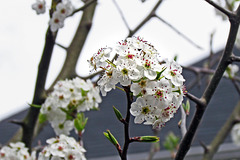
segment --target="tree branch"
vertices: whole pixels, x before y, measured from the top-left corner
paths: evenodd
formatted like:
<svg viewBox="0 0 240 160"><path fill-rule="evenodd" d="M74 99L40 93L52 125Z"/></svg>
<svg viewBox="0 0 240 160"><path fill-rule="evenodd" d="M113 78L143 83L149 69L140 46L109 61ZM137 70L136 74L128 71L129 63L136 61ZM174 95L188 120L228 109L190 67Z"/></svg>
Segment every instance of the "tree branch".
<svg viewBox="0 0 240 160"><path fill-rule="evenodd" d="M194 42L192 40L182 33L176 28L165 20L160 17L161 16L155 15L153 15L165 24L179 35L191 44L197 48L202 50L203 48Z"/></svg>
<svg viewBox="0 0 240 160"><path fill-rule="evenodd" d="M223 142L231 130L235 123L236 119L236 117L239 117L240 115L240 100L237 105L235 107L231 114L225 123L219 131L213 140L208 148L208 152L205 152L204 157L203 155L203 160L209 160L213 159L214 154L216 153L219 147Z"/></svg>
<svg viewBox="0 0 240 160"><path fill-rule="evenodd" d="M33 104L40 105L45 102L44 101L46 96L45 93L45 85L48 71L53 49L55 44L55 40L57 35L57 33L52 33L49 26L46 35L45 44L41 60L39 64L38 71L37 79L35 89L34 97L32 103ZM31 151L31 145L33 137L34 128L38 117L39 112L39 108L34 107L30 107L30 108L27 115L24 119L23 132L22 140L28 148L30 148Z"/></svg>
<svg viewBox="0 0 240 160"><path fill-rule="evenodd" d="M127 153L129 145L131 142L129 134L129 130L130 114L130 110L133 99L133 97L131 93L130 88L128 85L127 87L123 87L126 93L127 97L127 112L125 120L126 123L124 123L124 133L125 141L124 146L122 152L121 159L123 160L127 160Z"/></svg>
<svg viewBox="0 0 240 160"><path fill-rule="evenodd" d="M117 0L113 0L113 2L117 9L120 14L121 17L128 30L131 31L131 30L122 12L116 1Z"/></svg>
<svg viewBox="0 0 240 160"><path fill-rule="evenodd" d="M223 55L214 75L213 76L201 99L205 102L206 106L203 108L199 107L195 107L197 108L191 123L188 131L181 142L180 145L179 149L176 156L176 160L180 160L184 159L185 156L190 148L193 138L196 132L198 127L206 108L214 93L223 75L223 74L227 67L229 63L229 59L232 53L232 52L236 38L239 26L239 20L238 16L235 16L228 20L230 20L230 30L226 46ZM238 8L237 13L237 15L240 15L240 8Z"/></svg>
<svg viewBox="0 0 240 160"><path fill-rule="evenodd" d="M204 0L207 2L211 5L217 9L221 12L225 14L228 18L232 18L234 14L230 12L224 8L218 5L218 4L211 0Z"/></svg>
<svg viewBox="0 0 240 160"><path fill-rule="evenodd" d="M135 29L129 31L129 33L127 37L131 37L143 26L153 17L155 16L155 13L158 8L162 2L164 0L159 0L156 4L152 10L143 20Z"/></svg>
<svg viewBox="0 0 240 160"><path fill-rule="evenodd" d="M51 91L53 87L59 80L69 78L73 78L77 76L76 71L76 66L83 47L85 43L90 30L92 25L92 21L94 14L97 2L95 1L92 2L91 0L89 1L87 1L86 4L89 3L92 5L88 5L88 6L83 12L82 18L77 29L77 30L71 43L67 50L67 55L61 71L58 76L55 80L54 82L48 90L49 91Z"/></svg>

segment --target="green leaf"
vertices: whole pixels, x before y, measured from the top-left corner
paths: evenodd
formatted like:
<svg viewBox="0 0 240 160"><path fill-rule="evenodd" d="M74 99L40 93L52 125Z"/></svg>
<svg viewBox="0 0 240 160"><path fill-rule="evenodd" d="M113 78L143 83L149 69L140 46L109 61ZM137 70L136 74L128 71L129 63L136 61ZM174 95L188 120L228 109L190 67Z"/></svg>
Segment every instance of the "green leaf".
<svg viewBox="0 0 240 160"><path fill-rule="evenodd" d="M190 108L190 103L188 99L185 105L183 102L182 106L187 116L188 114L189 116Z"/></svg>
<svg viewBox="0 0 240 160"><path fill-rule="evenodd" d="M45 122L46 120L47 122L47 118L46 114L39 113L38 120L39 120L39 124L40 122L41 124Z"/></svg>
<svg viewBox="0 0 240 160"><path fill-rule="evenodd" d="M119 121L122 121L123 119L122 115L118 109L113 106L114 112Z"/></svg>
<svg viewBox="0 0 240 160"><path fill-rule="evenodd" d="M161 75L166 69L166 68L165 66L161 72L158 72L157 70L157 75L156 79L159 80L164 77L161 77Z"/></svg>
<svg viewBox="0 0 240 160"><path fill-rule="evenodd" d="M174 57L174 61L177 61L178 57L178 55L175 55Z"/></svg>
<svg viewBox="0 0 240 160"><path fill-rule="evenodd" d="M105 136L113 145L118 146L119 144L115 137L111 134L110 130L107 130L107 132L103 132L103 133Z"/></svg>
<svg viewBox="0 0 240 160"><path fill-rule="evenodd" d="M158 142L160 138L156 136L141 136L139 142L150 142L151 143Z"/></svg>
<svg viewBox="0 0 240 160"><path fill-rule="evenodd" d="M27 104L31 107L37 108L41 108L41 105L33 104Z"/></svg>
<svg viewBox="0 0 240 160"><path fill-rule="evenodd" d="M180 138L176 136L175 135L173 132L170 132L167 136L165 141L164 141L163 145L167 150L172 151L176 150L178 146Z"/></svg>
<svg viewBox="0 0 240 160"><path fill-rule="evenodd" d="M88 119L87 117L86 119L83 113L78 113L76 118L74 120L74 125L78 132L79 130L80 132L83 131L87 123Z"/></svg>

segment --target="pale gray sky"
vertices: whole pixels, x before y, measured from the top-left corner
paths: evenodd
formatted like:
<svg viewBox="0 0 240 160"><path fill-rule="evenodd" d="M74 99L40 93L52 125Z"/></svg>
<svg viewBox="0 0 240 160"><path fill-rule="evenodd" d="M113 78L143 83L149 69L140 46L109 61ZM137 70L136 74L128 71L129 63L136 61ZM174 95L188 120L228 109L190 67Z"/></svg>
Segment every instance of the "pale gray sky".
<svg viewBox="0 0 240 160"><path fill-rule="evenodd" d="M0 84L0 106L1 110L0 115L0 120L23 109L32 100L38 65L44 44L45 33L48 25L48 14L40 15L36 15L31 6L36 0L26 0L22 1L16 0L6 1L0 6L1 13L0 18L1 23L0 28L0 73L1 77ZM214 44L215 51L219 49L225 44L228 28L228 23L222 23L221 19L215 16L213 8L203 0L165 0L156 13L173 25L195 42L205 49L199 50L179 36L159 20L153 19L142 28L136 35L142 37L153 44L164 57L172 58L174 55L178 54L180 64L187 65L192 63L204 57L208 54L210 33L216 28L216 34ZM113 3L112 0L99 0L94 20L93 26L85 47L79 64L86 66L85 70L78 66L77 71L82 75L88 75L88 68L86 60L101 47L112 45L126 37L127 33L127 29ZM158 0L147 0L144 4L137 0L122 0L118 2L131 28L134 28L150 10ZM57 42L67 46L69 43L77 26L79 15L67 19L65 23L65 27L59 31ZM59 68L62 64L65 54L63 50L58 47L55 47L47 84L50 84L58 73ZM51 2L46 0L48 4Z"/></svg>

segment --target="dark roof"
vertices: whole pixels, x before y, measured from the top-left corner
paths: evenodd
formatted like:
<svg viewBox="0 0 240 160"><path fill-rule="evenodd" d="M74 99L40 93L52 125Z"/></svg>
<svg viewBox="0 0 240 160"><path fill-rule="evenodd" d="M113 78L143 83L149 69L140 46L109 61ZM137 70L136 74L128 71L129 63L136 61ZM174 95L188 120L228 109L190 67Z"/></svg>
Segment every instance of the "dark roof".
<svg viewBox="0 0 240 160"><path fill-rule="evenodd" d="M100 106L100 111L94 111L86 112L86 117L89 117L85 132L83 136L84 146L87 151L86 155L88 158L112 156L117 154L117 152L111 143L103 136L103 132L109 129L122 145L123 139L123 126L115 117L112 107L113 105L117 108L124 114L126 111L126 100L125 93L117 89L108 93L106 97L103 97L103 101ZM223 78L220 83L207 109L194 140L193 145L195 146L199 146L199 141L209 144L217 132L226 120L239 99L239 95L230 80ZM12 119L22 119L27 111L25 110L5 120L0 123L0 143L5 144L18 128L18 126L7 122ZM180 111L175 116L175 118L168 122L159 134L161 147L165 137L172 130L176 135L181 136L180 131L178 128L178 122L180 119ZM131 136L152 135L153 133L150 126L134 124L133 122L133 118L131 118L130 131ZM129 153L149 152L150 144L146 143L132 143L129 148ZM43 144L45 140L51 137L55 136L53 131L49 125L46 125L43 129L34 142L34 146L40 138ZM206 85L196 86L188 91L198 97L202 95ZM190 84L195 77L194 73L184 70L183 74L186 80L186 85ZM187 119L189 125L195 110L195 104L191 102L191 108L189 117ZM193 65L196 66L202 66L205 60L203 60ZM228 137L224 142L231 142L230 137ZM205 84L205 79L201 83Z"/></svg>

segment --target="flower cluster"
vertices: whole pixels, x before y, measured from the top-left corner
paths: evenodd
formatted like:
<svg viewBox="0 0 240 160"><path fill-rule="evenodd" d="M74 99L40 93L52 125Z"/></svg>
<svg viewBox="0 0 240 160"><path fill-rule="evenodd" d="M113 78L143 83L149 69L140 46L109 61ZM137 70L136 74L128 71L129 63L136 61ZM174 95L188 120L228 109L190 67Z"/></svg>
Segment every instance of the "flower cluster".
<svg viewBox="0 0 240 160"><path fill-rule="evenodd" d="M238 146L240 146L240 123L237 124L236 123L232 129L231 134L232 141L235 143L233 144L236 144Z"/></svg>
<svg viewBox="0 0 240 160"><path fill-rule="evenodd" d="M15 143L10 143L9 146L5 146L1 148L0 153L0 159L3 160L35 160L35 154L36 156L35 152L30 155L28 151L28 147L27 149L24 144L25 143L19 142Z"/></svg>
<svg viewBox="0 0 240 160"><path fill-rule="evenodd" d="M74 8L70 0L63 0L63 1L59 3L56 5L56 9L53 13L51 18L49 22L50 27L52 32L56 32L58 29L63 27L64 25L64 20L65 20L67 16L71 15L74 9ZM32 9L34 9L35 10L37 14L41 14L45 13L46 8L46 4L45 0L36 0L36 2L32 5Z"/></svg>
<svg viewBox="0 0 240 160"><path fill-rule="evenodd" d="M43 149L39 154L38 160L86 160L86 159L84 155L85 150L79 143L78 144L74 138L65 136L66 135L60 135L59 137L55 138L51 138L47 140L48 145L45 147Z"/></svg>
<svg viewBox="0 0 240 160"><path fill-rule="evenodd" d="M74 119L77 113L87 111L91 109L97 108L99 103L102 101L100 96L98 87L94 87L90 80L85 81L79 78L76 78L72 80L59 81L54 87L54 90L47 98L41 108L41 114L46 115L48 120L51 124L54 130L57 135L64 134L68 135L71 130L73 129L74 125Z"/></svg>
<svg viewBox="0 0 240 160"><path fill-rule="evenodd" d="M133 95L137 97L136 102L132 103L130 112L135 118L135 123L151 124L155 128L160 128L170 119L177 110L182 102L185 89L183 83L185 80L181 74L182 73L182 69L180 65L174 61L161 60L158 52L153 46L139 37L132 37L118 43L117 48L103 48L93 55L89 61L91 67L96 70L96 69L100 68L106 71L98 82L102 95L105 96L110 91L115 88L115 84L119 83L123 86L130 86L130 89ZM110 53L116 53L117 58L113 61L109 61Z"/></svg>

